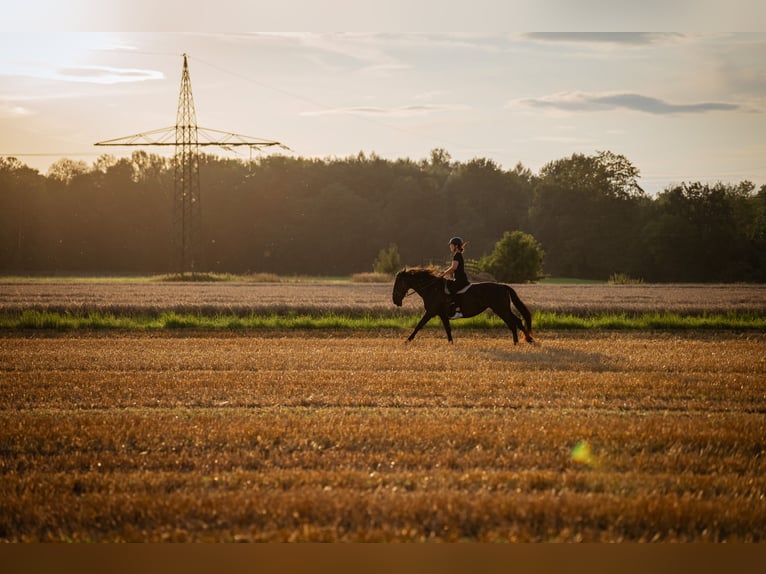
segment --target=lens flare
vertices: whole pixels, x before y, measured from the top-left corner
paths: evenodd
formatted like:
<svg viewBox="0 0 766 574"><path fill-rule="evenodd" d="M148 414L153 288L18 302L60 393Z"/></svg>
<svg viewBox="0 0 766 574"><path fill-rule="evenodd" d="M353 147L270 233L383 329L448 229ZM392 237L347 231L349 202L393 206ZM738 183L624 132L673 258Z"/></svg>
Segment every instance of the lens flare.
<svg viewBox="0 0 766 574"><path fill-rule="evenodd" d="M577 463L589 465L593 463L593 458L590 444L584 440L580 440L571 451L571 460Z"/></svg>

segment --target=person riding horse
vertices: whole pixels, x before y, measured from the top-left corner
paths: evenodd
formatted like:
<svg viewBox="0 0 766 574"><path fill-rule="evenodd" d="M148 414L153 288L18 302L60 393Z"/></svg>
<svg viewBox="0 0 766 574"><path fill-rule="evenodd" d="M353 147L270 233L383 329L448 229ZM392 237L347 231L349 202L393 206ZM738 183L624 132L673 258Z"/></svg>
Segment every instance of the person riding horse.
<svg viewBox="0 0 766 574"><path fill-rule="evenodd" d="M472 317L490 308L506 325L512 333L514 344L518 343L518 330L522 332L527 343L534 343L532 332L532 314L511 286L494 282L478 282L472 284L470 289L460 296L461 312L464 317ZM422 298L426 311L406 341L412 341L421 328L425 326L431 318L438 316L441 320L449 342L453 341L445 286L449 282L442 275L428 268L405 268L396 274L392 291L392 300L395 306L402 307L405 298L413 291ZM513 307L517 310L521 317L515 314Z"/></svg>
<svg viewBox="0 0 766 574"><path fill-rule="evenodd" d="M463 317L457 298L457 293L470 284L465 269L465 264L463 256L465 242L459 237L450 238L449 247L453 257L451 265L440 274L440 276L449 279L446 283L446 287L449 292L448 302L450 311L450 319L458 319Z"/></svg>

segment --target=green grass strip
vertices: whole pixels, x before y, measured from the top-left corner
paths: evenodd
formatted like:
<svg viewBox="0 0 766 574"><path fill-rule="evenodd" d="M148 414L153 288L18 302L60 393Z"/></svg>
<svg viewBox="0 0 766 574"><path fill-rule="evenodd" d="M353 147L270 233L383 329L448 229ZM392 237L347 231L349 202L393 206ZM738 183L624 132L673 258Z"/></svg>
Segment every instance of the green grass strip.
<svg viewBox="0 0 766 574"><path fill-rule="evenodd" d="M268 329L413 329L420 317L412 315L392 316L346 316L329 313L305 314L279 314L239 316L231 315L182 314L170 311L157 316L143 315L118 315L94 312L83 314L28 310L19 313L0 313L0 330L167 330L182 329L227 330ZM571 314L541 312L534 315L533 324L534 330L570 330L583 329L606 330L717 330L766 331L766 314L750 313L737 313L690 315L670 313L614 314L610 313L582 316ZM505 329L504 323L495 316L483 314L476 317L453 322L455 328L490 329ZM426 328L441 328L441 321L434 317Z"/></svg>
<svg viewBox="0 0 766 574"><path fill-rule="evenodd" d="M540 313L533 318L537 329L591 329L614 330L766 330L766 315L753 313L716 313L697 315L684 315L676 313L665 313L652 312L637 314L616 314L610 313L580 316L570 314Z"/></svg>

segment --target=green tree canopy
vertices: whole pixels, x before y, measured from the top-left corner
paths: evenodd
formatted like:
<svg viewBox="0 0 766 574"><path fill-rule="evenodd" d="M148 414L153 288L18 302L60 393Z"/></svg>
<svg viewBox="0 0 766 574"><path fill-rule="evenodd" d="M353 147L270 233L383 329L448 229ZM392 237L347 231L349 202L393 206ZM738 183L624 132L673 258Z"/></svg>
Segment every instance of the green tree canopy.
<svg viewBox="0 0 766 574"><path fill-rule="evenodd" d="M546 262L548 271L557 276L604 278L617 271L633 274L641 274L636 266L641 260L637 239L642 223L642 204L648 201L637 182L638 170L623 156L608 152L599 152L592 156L577 154L548 163L542 168L535 187L534 197L530 212L530 230L545 248L548 255Z"/></svg>
<svg viewBox="0 0 766 574"><path fill-rule="evenodd" d="M544 252L539 244L532 235L521 231L504 232L503 237L497 242L491 255L483 257L479 263L480 270L491 273L498 281L510 283L521 283L536 280L542 276Z"/></svg>
<svg viewBox="0 0 766 574"><path fill-rule="evenodd" d="M447 261L446 239L456 234L470 241L469 255L491 261L498 240L509 229L531 234L545 252L545 271L552 276L603 279L619 272L648 281L766 281L766 187L761 182L719 183L693 182L670 186L655 196L646 196L638 183L638 171L624 156L604 150L591 155L576 154L547 163L536 175L519 163L509 171L488 158L454 161L446 150L436 148L425 160L386 160L373 153L326 159L269 155L247 161L200 154L202 222L200 234L205 270L232 273L262 272L280 274L346 275L368 270L382 246L395 245L403 265L427 265ZM136 150L128 159L102 155L90 167L82 162L62 158L44 176L12 157L0 157L0 273L157 273L172 270L178 217L174 187L175 171L172 159ZM510 280L533 280L540 271L511 275ZM493 274L506 279L506 270L495 267ZM515 254L507 265L517 265L523 259Z"/></svg>

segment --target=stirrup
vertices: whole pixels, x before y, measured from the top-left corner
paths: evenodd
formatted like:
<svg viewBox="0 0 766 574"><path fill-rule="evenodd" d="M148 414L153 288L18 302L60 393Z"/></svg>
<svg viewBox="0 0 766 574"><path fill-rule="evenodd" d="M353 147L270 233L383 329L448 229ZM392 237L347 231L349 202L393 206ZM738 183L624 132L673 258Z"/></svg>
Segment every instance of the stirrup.
<svg viewBox="0 0 766 574"><path fill-rule="evenodd" d="M459 319L464 317L460 311L456 311L453 316L449 317L450 320Z"/></svg>

